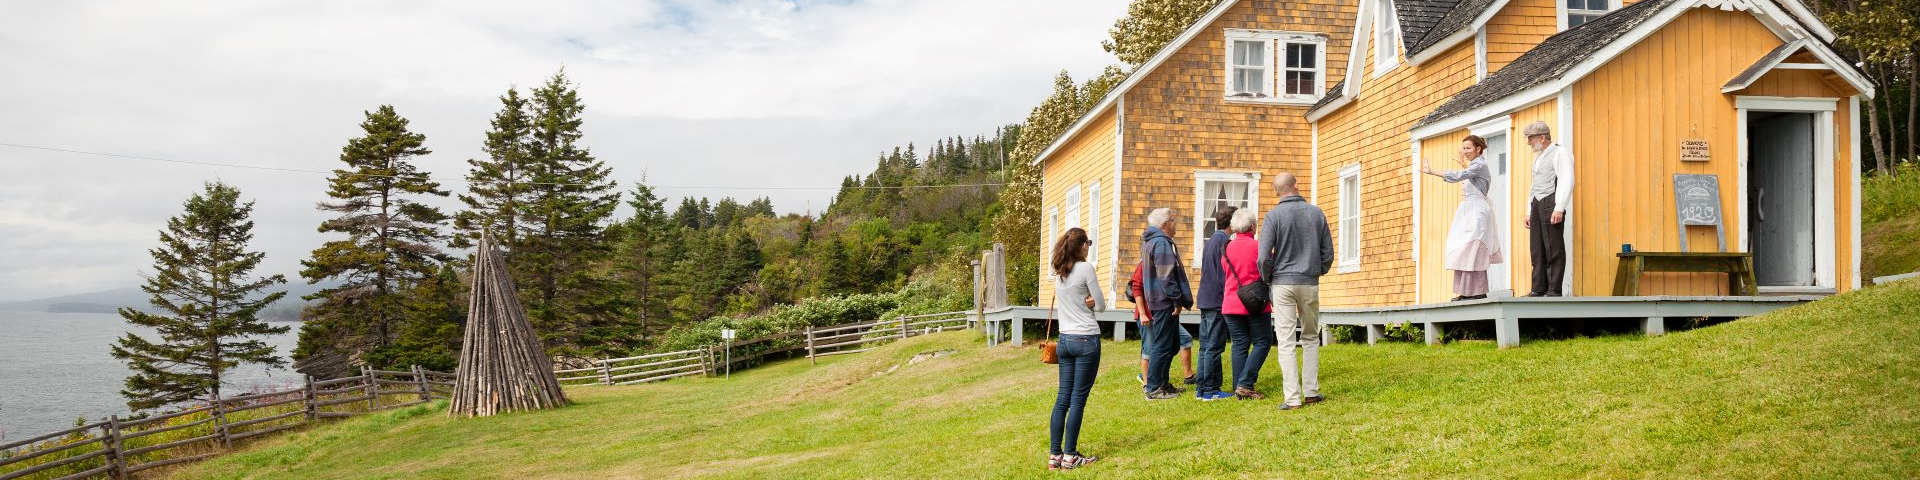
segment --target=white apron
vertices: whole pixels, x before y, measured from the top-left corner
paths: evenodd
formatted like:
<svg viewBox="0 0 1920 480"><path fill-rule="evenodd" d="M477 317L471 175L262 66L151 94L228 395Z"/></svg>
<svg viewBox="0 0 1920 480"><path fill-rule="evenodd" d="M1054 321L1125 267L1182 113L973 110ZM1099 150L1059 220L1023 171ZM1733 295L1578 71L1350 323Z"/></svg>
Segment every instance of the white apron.
<svg viewBox="0 0 1920 480"><path fill-rule="evenodd" d="M1486 271L1490 264L1504 263L1498 231L1494 227L1491 205L1485 193L1471 181L1468 172L1473 172L1491 179L1484 165L1484 159L1476 159L1470 168L1447 176L1447 180L1461 183L1463 198L1454 216L1446 243L1445 269L1460 271Z"/></svg>

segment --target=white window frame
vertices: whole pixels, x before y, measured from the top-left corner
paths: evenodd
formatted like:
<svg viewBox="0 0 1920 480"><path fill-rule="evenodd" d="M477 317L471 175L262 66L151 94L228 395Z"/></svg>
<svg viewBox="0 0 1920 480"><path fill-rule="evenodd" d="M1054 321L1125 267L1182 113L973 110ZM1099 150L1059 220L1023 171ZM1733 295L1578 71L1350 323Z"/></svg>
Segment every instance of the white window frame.
<svg viewBox="0 0 1920 480"><path fill-rule="evenodd" d="M1338 235L1335 241L1338 273L1348 273L1358 271L1363 257L1364 239L1362 234L1364 187L1361 164L1354 164L1342 169L1339 174L1339 206Z"/></svg>
<svg viewBox="0 0 1920 480"><path fill-rule="evenodd" d="M1377 78L1384 75L1399 65L1400 42L1400 26L1391 0L1377 0L1374 22L1374 68L1373 77ZM1563 3L1568 0L1555 0Z"/></svg>
<svg viewBox="0 0 1920 480"><path fill-rule="evenodd" d="M1081 187L1077 183L1068 187L1064 196L1064 218L1063 229L1069 229L1082 226L1080 222L1080 217Z"/></svg>
<svg viewBox="0 0 1920 480"><path fill-rule="evenodd" d="M1598 17L1609 13L1621 7L1615 0L1596 0L1606 3L1605 8L1600 10L1585 9L1575 10L1570 8L1567 4L1568 0L1555 0L1558 12L1558 31L1564 31L1574 26L1571 22L1571 17L1575 15L1595 17L1582 22L1591 22Z"/></svg>
<svg viewBox="0 0 1920 480"><path fill-rule="evenodd" d="M1097 265L1098 254L1101 240L1099 236L1101 206L1100 202L1101 184L1097 181L1093 181L1089 187L1087 203L1088 220L1085 229L1091 244L1088 250L1088 264Z"/></svg>
<svg viewBox="0 0 1920 480"><path fill-rule="evenodd" d="M1191 265L1196 266L1200 265L1204 242L1211 237L1213 230L1206 230L1205 226L1211 215L1204 206L1213 199L1205 198L1206 187L1207 183L1247 183L1247 195L1245 207L1239 207L1259 209L1259 189L1262 173L1253 171L1194 171L1194 203L1192 211L1192 229L1194 242L1191 249L1192 257Z"/></svg>
<svg viewBox="0 0 1920 480"><path fill-rule="evenodd" d="M1311 105L1317 103L1326 90L1326 75L1327 37L1317 33L1262 30L1236 29L1226 29L1222 61L1223 96L1227 102L1278 104ZM1240 41L1255 41L1266 42L1267 54L1264 77L1265 95L1253 97L1235 96L1233 81L1235 77L1234 48ZM1301 68L1289 68L1285 66L1288 45L1312 45L1316 51L1312 68L1315 81L1309 94L1291 94L1285 92L1285 71L1305 71Z"/></svg>
<svg viewBox="0 0 1920 480"><path fill-rule="evenodd" d="M1044 265L1050 265L1053 259L1051 256L1053 251L1054 244L1058 238L1059 232L1060 212L1058 206L1049 209L1049 219L1047 231L1047 237L1043 240L1042 245L1045 261L1040 264ZM1056 279L1056 274L1049 268L1040 268L1046 271L1048 279Z"/></svg>

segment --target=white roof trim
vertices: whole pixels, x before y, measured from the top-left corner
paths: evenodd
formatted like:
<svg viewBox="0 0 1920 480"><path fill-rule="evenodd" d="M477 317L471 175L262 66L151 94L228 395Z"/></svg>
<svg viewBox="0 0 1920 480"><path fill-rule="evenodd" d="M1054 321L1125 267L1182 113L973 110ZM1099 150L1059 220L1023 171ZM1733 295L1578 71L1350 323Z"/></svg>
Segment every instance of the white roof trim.
<svg viewBox="0 0 1920 480"><path fill-rule="evenodd" d="M1352 101L1352 97L1348 96L1339 96L1320 108L1309 111L1305 116L1308 121L1317 123L1321 119L1345 106Z"/></svg>
<svg viewBox="0 0 1920 480"><path fill-rule="evenodd" d="M1117 100L1145 77L1222 16L1232 7L1237 4L1239 0L1225 0L1205 14L1143 64L1129 73L1126 79L1112 90L1092 108L1073 123L1068 129L1055 139L1032 160L1032 164L1040 164L1053 153L1081 131L1097 117L1116 104ZM1115 148L1125 148L1117 144Z"/></svg>
<svg viewBox="0 0 1920 480"><path fill-rule="evenodd" d="M1713 8L1730 0L1697 0L1676 2L1603 48L1581 63L1574 66L1558 79L1511 94L1499 101L1448 117L1440 121L1413 129L1410 133L1414 139L1419 140L1454 131L1498 115L1502 115L1549 99L1615 58L1693 8ZM1752 9L1743 9L1760 18L1782 40L1790 42L1800 40L1805 31L1779 23L1780 19L1793 19L1768 0L1756 0L1749 2L1732 1L1757 7ZM1824 62L1836 67L1835 72L1870 99L1874 94L1871 84L1820 42L1805 42L1806 49Z"/></svg>
<svg viewBox="0 0 1920 480"><path fill-rule="evenodd" d="M1807 26L1817 36L1824 42L1833 42L1837 38L1836 34L1815 15L1805 4L1798 0L1779 0L1779 3L1785 4L1788 11L1803 24Z"/></svg>

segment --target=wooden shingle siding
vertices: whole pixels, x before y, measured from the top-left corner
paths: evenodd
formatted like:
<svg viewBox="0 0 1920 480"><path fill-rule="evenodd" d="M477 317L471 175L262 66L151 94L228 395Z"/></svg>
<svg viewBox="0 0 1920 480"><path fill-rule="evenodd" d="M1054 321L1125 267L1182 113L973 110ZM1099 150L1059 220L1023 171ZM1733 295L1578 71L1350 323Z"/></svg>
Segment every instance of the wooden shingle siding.
<svg viewBox="0 0 1920 480"><path fill-rule="evenodd" d="M1486 25L1487 73L1491 75L1550 36L1558 33L1558 13L1556 1L1566 0L1510 0Z"/></svg>
<svg viewBox="0 0 1920 480"><path fill-rule="evenodd" d="M1311 196L1311 125L1303 119L1307 106L1235 103L1224 100L1225 32L1227 28L1316 33L1329 37L1325 46L1326 86L1336 84L1346 65L1350 30L1357 4L1349 0L1336 3L1242 0L1124 95L1123 202L1116 237L1121 238L1119 264L1126 275L1140 258L1139 241L1147 214L1155 208L1173 207L1181 223L1175 239L1185 262L1192 262L1195 234L1206 236L1212 232L1193 232L1195 171L1240 171L1261 173L1257 208L1264 212L1279 200L1268 184L1273 175L1287 171L1300 176L1302 192ZM1189 277L1197 283L1200 276L1197 266L1189 265Z"/></svg>
<svg viewBox="0 0 1920 480"><path fill-rule="evenodd" d="M1771 72L1744 91L1722 95L1719 87L1782 42L1749 13L1694 8L1576 84L1573 90L1577 182L1574 215L1574 290L1580 295L1609 295L1616 276L1617 253L1624 242L1644 251L1679 251L1671 178L1678 173L1712 174L1719 176L1728 248L1737 251L1745 231L1738 218L1739 139L1735 95L1841 98L1836 114L1833 175L1835 182L1835 226L1835 244L1835 283L1843 292L1852 286L1850 137L1846 95L1823 83L1818 71L1788 70ZM1727 294L1723 274L1650 274L1642 278L1642 294L1691 295ZM1710 141L1711 162L1681 162L1679 158L1679 141L1696 136ZM1689 227L1689 245L1697 251L1714 251L1718 243L1712 227ZM1721 50L1706 56L1697 51L1703 45L1716 45Z"/></svg>
<svg viewBox="0 0 1920 480"><path fill-rule="evenodd" d="M1418 300L1419 279L1415 272L1414 187L1416 167L1409 130L1424 114L1475 82L1475 63L1473 42L1462 42L1421 65L1402 64L1378 78L1373 78L1373 45L1367 50L1366 73L1359 100L1321 119L1321 158L1318 176L1331 187L1319 196L1337 236L1340 213L1336 180L1340 171L1357 163L1362 166L1362 260L1356 272L1331 274L1322 279L1322 302L1328 307L1406 305ZM1442 205L1428 201L1421 209L1445 208L1450 216L1453 204ZM1422 152L1429 158L1451 158L1434 156L1451 152L1451 146L1439 152Z"/></svg>
<svg viewBox="0 0 1920 480"><path fill-rule="evenodd" d="M1077 186L1080 194L1079 218L1083 228L1092 218L1091 209L1101 209L1097 217L1100 223L1095 230L1095 255L1096 274L1109 286L1114 268L1108 252L1114 241L1138 243L1134 236L1115 230L1111 213L1111 202L1115 201L1113 175L1116 115L1110 111L1095 118L1088 126L1051 156L1042 167L1043 184L1042 188L1041 235L1054 237L1041 240L1038 304L1045 305L1052 301L1054 279L1050 268L1054 241L1068 228L1065 201L1069 190ZM1050 213L1058 209L1062 217L1059 225L1049 234ZM1091 198L1091 188L1096 181L1100 184L1100 199Z"/></svg>

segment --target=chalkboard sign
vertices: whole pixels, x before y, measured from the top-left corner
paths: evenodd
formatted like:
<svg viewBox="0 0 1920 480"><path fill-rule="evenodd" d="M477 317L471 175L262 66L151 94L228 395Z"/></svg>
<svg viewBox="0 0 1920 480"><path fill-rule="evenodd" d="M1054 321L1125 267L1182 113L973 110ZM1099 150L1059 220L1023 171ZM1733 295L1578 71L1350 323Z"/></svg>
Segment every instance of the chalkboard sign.
<svg viewBox="0 0 1920 480"><path fill-rule="evenodd" d="M1726 247L1718 179L1716 175L1706 174L1675 174L1673 178L1674 194L1680 241L1682 251L1689 251L1686 228L1691 225L1714 226L1718 235L1720 251L1726 251Z"/></svg>

